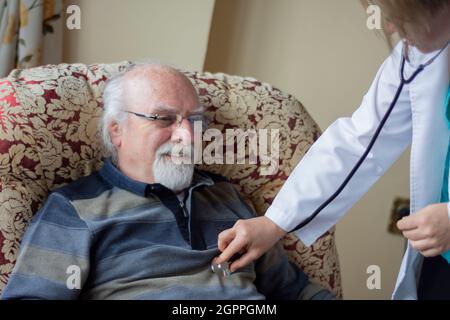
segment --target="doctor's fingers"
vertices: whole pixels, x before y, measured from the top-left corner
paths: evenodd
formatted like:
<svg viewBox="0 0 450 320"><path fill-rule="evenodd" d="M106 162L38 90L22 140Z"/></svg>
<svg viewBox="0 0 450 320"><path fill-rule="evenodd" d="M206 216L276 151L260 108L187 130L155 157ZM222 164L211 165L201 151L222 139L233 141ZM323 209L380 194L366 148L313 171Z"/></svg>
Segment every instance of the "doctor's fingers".
<svg viewBox="0 0 450 320"><path fill-rule="evenodd" d="M399 230L403 231L407 230L411 230L417 228L420 220L418 216L413 216L415 215L411 216L408 216L403 218L397 222L397 226Z"/></svg>
<svg viewBox="0 0 450 320"><path fill-rule="evenodd" d="M427 250L421 252L422 255L426 257L434 257L439 255L445 251L443 248L438 248L440 247L436 248L435 248Z"/></svg>
<svg viewBox="0 0 450 320"><path fill-rule="evenodd" d="M231 272L235 272L235 271L248 265L252 262L259 258L262 255L258 253L259 251L255 249L249 249L247 252L238 259L231 264L230 269Z"/></svg>
<svg viewBox="0 0 450 320"><path fill-rule="evenodd" d="M222 231L218 236L218 249L222 252L224 251L229 244L236 236L236 230L234 226L233 228ZM226 261L221 261L217 263L221 263Z"/></svg>
<svg viewBox="0 0 450 320"><path fill-rule="evenodd" d="M236 254L242 251L248 246L248 240L238 235L236 235L232 241L228 243L228 244L221 254L215 259L215 263L222 263L226 261L228 261Z"/></svg>
<svg viewBox="0 0 450 320"><path fill-rule="evenodd" d="M417 229L407 230L402 232L404 236L405 237L410 240L412 241L416 241L426 239L430 237L430 233L425 230L422 228L415 228Z"/></svg>
<svg viewBox="0 0 450 320"><path fill-rule="evenodd" d="M437 241L433 239L421 239L423 240L411 241L411 243L412 247L418 251L422 252L421 253L436 249L439 251L439 249L441 249ZM445 248L442 248L442 252L443 250Z"/></svg>

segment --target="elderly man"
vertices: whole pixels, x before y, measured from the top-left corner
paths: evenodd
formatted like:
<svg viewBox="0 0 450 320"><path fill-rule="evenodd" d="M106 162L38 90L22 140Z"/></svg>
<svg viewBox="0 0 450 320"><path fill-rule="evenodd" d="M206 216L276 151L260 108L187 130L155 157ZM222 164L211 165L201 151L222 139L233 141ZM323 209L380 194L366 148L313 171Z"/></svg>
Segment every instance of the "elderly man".
<svg viewBox="0 0 450 320"><path fill-rule="evenodd" d="M113 154L101 170L53 192L39 212L34 217L23 239L19 256L11 277L2 295L3 299L290 299L316 299L333 297L329 292L309 282L304 273L289 262L280 245L274 248L252 265L225 278L211 271L211 261L218 254L217 239L220 232L234 225L237 220L253 217L253 213L229 182L219 176L195 170L193 164L179 163L188 152L172 152L190 150L193 143L193 121L201 121L203 117L196 92L189 80L182 74L167 66L148 64L135 67L109 81L104 92L104 113L102 122L104 142Z"/></svg>

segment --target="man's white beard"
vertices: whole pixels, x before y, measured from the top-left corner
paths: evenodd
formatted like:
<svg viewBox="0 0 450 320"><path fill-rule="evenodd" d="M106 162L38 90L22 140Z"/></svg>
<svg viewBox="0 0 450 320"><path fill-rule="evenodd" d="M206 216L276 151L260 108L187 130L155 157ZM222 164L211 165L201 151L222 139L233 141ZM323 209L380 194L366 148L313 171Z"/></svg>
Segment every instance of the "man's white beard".
<svg viewBox="0 0 450 320"><path fill-rule="evenodd" d="M192 182L194 170L194 164L190 161L184 161L190 163L186 164L184 163L176 164L171 158L172 150L176 154L182 153L186 155L190 156L191 152L191 146L172 145L171 143L165 143L157 149L155 160L153 164L153 175L156 183L161 184L175 192L181 191L189 187Z"/></svg>

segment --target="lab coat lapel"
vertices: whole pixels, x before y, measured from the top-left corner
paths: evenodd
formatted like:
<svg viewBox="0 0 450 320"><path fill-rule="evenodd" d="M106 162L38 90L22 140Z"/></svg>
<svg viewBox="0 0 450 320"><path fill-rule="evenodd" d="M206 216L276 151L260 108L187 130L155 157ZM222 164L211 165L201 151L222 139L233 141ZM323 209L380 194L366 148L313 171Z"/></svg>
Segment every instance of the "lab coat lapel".
<svg viewBox="0 0 450 320"><path fill-rule="evenodd" d="M430 204L439 202L442 185L446 155L450 134L445 118L445 101L449 82L448 73L442 70L448 70L448 49L439 58L419 75L416 80L409 85L409 90L412 114L413 134L411 149L410 183L411 207L412 214ZM409 244L402 263L393 297L395 299L417 299L417 285L423 260L422 256L415 250ZM422 58L426 60L432 55L427 55Z"/></svg>
<svg viewBox="0 0 450 320"><path fill-rule="evenodd" d="M445 102L448 89L448 73L444 73L434 69L445 68L447 70L446 64L444 65L445 60L437 60L435 64L430 65L428 70L426 70L420 75L416 82L411 83L409 90L411 101L413 128L413 136L411 150L411 169L410 173L411 185L411 211L415 212L430 204L439 202L443 179L446 155L449 139L449 131L445 117Z"/></svg>

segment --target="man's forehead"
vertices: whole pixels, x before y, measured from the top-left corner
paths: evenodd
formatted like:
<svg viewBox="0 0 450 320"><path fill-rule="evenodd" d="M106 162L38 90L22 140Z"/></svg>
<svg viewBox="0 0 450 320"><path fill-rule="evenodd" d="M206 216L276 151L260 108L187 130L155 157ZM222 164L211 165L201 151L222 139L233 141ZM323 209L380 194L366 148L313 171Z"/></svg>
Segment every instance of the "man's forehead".
<svg viewBox="0 0 450 320"><path fill-rule="evenodd" d="M186 110L183 108L171 105L165 104L158 104L154 106L149 106L149 108L148 112L151 113L157 114L159 113L163 114L164 113L177 114ZM195 106L186 109L190 109L190 113L201 113L205 112L205 108L204 107L199 105L195 105Z"/></svg>
<svg viewBox="0 0 450 320"><path fill-rule="evenodd" d="M163 70L162 74L154 73L138 73L128 78L126 82L126 90L127 100L133 108L138 108L140 112L156 114L160 113L185 114L197 112L201 112L198 95L190 80L180 73L167 72Z"/></svg>

